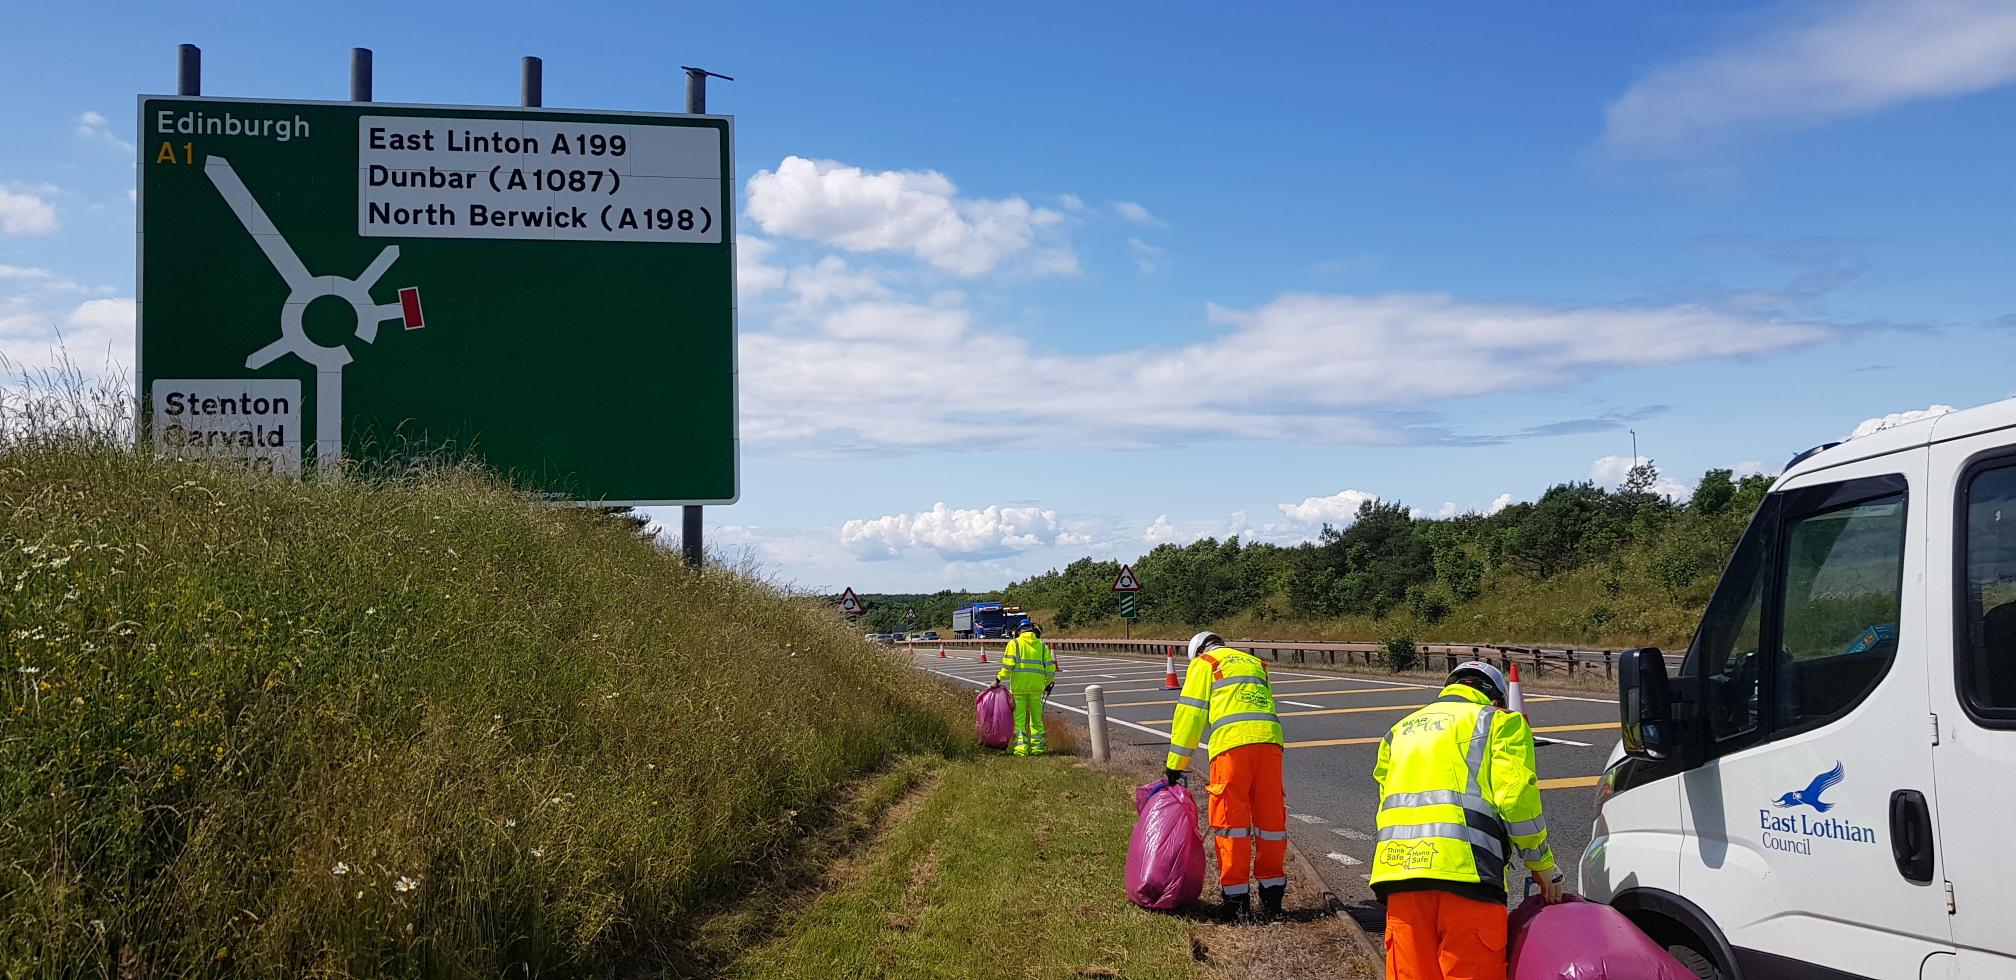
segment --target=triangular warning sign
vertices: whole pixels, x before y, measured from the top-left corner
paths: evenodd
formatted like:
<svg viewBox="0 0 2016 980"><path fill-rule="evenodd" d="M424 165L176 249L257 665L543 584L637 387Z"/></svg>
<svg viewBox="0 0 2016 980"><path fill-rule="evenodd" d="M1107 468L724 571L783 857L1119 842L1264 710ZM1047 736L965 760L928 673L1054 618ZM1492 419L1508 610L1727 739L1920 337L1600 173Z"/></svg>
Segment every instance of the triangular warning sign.
<svg viewBox="0 0 2016 980"><path fill-rule="evenodd" d="M839 607L840 611L846 615L859 615L865 613L865 606L849 586L844 590Z"/></svg>
<svg viewBox="0 0 2016 980"><path fill-rule="evenodd" d="M1112 591L1123 593L1136 592L1141 591L1141 586L1130 565L1123 565L1121 570L1112 587Z"/></svg>

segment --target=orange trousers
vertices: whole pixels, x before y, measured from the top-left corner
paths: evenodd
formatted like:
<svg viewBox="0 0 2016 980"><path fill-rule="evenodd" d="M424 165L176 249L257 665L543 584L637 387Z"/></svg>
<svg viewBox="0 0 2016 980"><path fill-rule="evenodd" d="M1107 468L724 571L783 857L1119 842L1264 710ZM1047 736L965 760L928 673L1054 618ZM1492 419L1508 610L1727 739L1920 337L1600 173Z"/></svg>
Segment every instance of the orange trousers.
<svg viewBox="0 0 2016 980"><path fill-rule="evenodd" d="M1490 903L1438 891L1395 892L1387 897L1386 939L1386 980L1507 980L1508 911L1504 903Z"/></svg>
<svg viewBox="0 0 2016 980"><path fill-rule="evenodd" d="M1223 894L1235 896L1248 893L1254 877L1260 886L1285 885L1286 813L1282 774L1283 746L1276 744L1249 744L1224 751L1211 759L1207 817L1214 838Z"/></svg>

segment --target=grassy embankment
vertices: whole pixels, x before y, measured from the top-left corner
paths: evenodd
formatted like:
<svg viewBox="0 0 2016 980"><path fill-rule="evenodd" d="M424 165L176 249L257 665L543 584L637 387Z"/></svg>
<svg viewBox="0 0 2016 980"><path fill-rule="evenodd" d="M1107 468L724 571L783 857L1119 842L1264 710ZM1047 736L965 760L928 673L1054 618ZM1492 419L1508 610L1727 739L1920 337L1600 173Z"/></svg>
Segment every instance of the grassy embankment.
<svg viewBox="0 0 2016 980"><path fill-rule="evenodd" d="M293 483L152 460L100 439L26 437L0 434L0 872L0 973L9 976L566 976L705 971L738 946L718 913L755 882L775 878L854 781L905 753L958 754L972 741L969 703L866 647L826 611L724 570L695 575L615 522L583 511L535 506L478 477L453 473L393 482Z"/></svg>
<svg viewBox="0 0 2016 980"><path fill-rule="evenodd" d="M1593 565L1539 580L1508 573L1491 575L1478 599L1454 604L1446 616L1431 624L1400 610L1378 619L1368 615L1329 619L1300 619L1275 610L1246 613L1205 624L1141 621L1132 628L1135 636L1186 636L1198 629L1214 629L1228 636L1289 640L1377 641L1395 635L1409 635L1418 641L1616 648L1650 645L1674 652L1686 648L1717 577L1712 570L1676 593L1658 582L1650 566L1655 556L1647 549L1629 549L1619 556L1616 566ZM1121 637L1126 627L1116 618L1073 625L1067 632L1073 636ZM1053 611L1035 610L1038 621L1047 621Z"/></svg>

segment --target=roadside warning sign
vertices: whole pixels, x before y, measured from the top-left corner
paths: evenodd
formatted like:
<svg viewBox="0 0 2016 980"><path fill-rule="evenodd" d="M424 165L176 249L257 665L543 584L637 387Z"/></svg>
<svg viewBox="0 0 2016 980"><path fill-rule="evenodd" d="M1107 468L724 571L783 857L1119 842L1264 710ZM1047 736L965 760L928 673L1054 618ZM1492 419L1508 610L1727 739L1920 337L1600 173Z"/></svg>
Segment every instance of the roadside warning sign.
<svg viewBox="0 0 2016 980"><path fill-rule="evenodd" d="M1130 565L1123 565L1121 570L1112 587L1112 591L1119 593L1131 593L1141 591L1141 586Z"/></svg>
<svg viewBox="0 0 2016 980"><path fill-rule="evenodd" d="M859 615L865 613L865 607L851 588L847 587L844 591L839 606L841 612L845 615Z"/></svg>

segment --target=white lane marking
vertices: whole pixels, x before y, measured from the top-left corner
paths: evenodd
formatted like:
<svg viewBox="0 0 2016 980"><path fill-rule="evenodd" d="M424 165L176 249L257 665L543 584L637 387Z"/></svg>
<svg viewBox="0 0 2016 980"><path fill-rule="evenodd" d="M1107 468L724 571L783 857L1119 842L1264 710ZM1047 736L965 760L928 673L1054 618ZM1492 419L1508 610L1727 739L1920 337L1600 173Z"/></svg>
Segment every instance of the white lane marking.
<svg viewBox="0 0 2016 980"><path fill-rule="evenodd" d="M1290 813L1290 817L1306 824L1324 824L1329 822L1328 820L1319 816Z"/></svg>
<svg viewBox="0 0 2016 980"><path fill-rule="evenodd" d="M1344 865L1349 866L1362 865L1362 861L1339 852L1329 852L1327 857Z"/></svg>
<svg viewBox="0 0 2016 980"><path fill-rule="evenodd" d="M1362 682L1401 688L1432 690L1440 690L1443 685L1392 681L1362 676L1353 672L1341 671L1320 674L1294 671L1271 670L1270 676L1286 678L1309 678L1316 679L1346 677ZM1550 694L1546 696L1556 700L1606 704L1618 704L1615 699Z"/></svg>
<svg viewBox="0 0 2016 980"><path fill-rule="evenodd" d="M1149 728L1108 715L1107 722L1116 724L1142 731L1159 739L1169 738L1169 733ZM927 668L926 672L986 688L990 682L983 682ZM1056 700L1045 700L1045 704L1086 716L1087 711Z"/></svg>
<svg viewBox="0 0 2016 980"><path fill-rule="evenodd" d="M1354 829L1341 828L1332 828L1331 832L1345 838L1357 841L1368 841L1373 840L1371 836Z"/></svg>
<svg viewBox="0 0 2016 980"><path fill-rule="evenodd" d="M1323 705L1289 700L1277 699L1277 703L1308 708L1319 708L1326 707Z"/></svg>
<svg viewBox="0 0 2016 980"><path fill-rule="evenodd" d="M1592 747L1592 743L1589 743L1566 739L1559 739L1548 737L1540 737L1536 739L1536 746L1541 745L1563 745L1583 747Z"/></svg>

